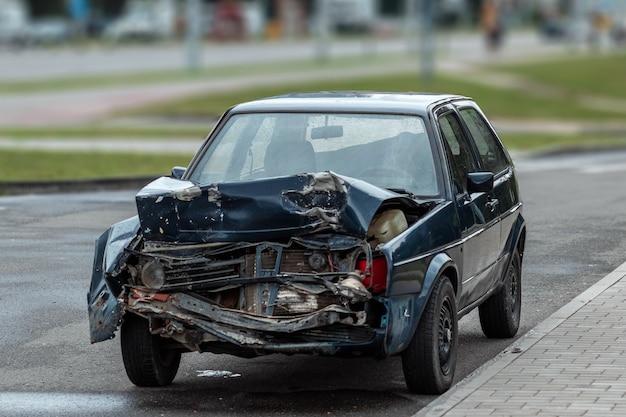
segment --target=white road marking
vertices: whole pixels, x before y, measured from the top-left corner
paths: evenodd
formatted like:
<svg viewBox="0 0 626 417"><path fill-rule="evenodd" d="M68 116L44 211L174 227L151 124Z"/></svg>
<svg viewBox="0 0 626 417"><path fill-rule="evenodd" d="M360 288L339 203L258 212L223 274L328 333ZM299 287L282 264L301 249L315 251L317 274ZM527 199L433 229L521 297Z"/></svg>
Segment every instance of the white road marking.
<svg viewBox="0 0 626 417"><path fill-rule="evenodd" d="M89 415L91 410L94 413L111 413L111 415L118 415L124 410L128 410L131 405L126 397L114 394L80 393L58 393L0 392L0 415L27 415L31 416L36 415L57 415L67 413L79 415Z"/></svg>
<svg viewBox="0 0 626 417"><path fill-rule="evenodd" d="M580 172L588 174L599 174L615 172L621 172L626 171L626 163L619 163L617 164L613 164L595 165L581 168Z"/></svg>
<svg viewBox="0 0 626 417"><path fill-rule="evenodd" d="M600 174L626 171L626 152L620 150L613 152L594 152L565 155L559 155L551 157L529 158L521 158L515 161L516 165L516 169L520 172L560 171L569 170L586 174Z"/></svg>

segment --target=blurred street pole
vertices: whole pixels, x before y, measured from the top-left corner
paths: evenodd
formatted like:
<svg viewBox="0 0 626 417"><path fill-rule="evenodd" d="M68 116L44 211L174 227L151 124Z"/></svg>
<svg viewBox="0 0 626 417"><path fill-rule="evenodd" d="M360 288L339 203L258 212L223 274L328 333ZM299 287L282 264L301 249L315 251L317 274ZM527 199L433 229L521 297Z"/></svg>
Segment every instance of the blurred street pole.
<svg viewBox="0 0 626 417"><path fill-rule="evenodd" d="M373 14L373 20L369 22L368 27L366 30L365 36L362 36L363 46L363 52L364 56L373 55L377 54L377 39L378 41L377 27L382 17L381 11L382 9L382 0L372 0Z"/></svg>
<svg viewBox="0 0 626 417"><path fill-rule="evenodd" d="M419 52L420 60L420 77L426 86L430 86L433 81L435 70L435 9L435 0L419 0L420 34Z"/></svg>
<svg viewBox="0 0 626 417"><path fill-rule="evenodd" d="M418 25L417 0L404 0L404 13L405 17L404 28L404 34L407 41L407 51L411 54L417 50L417 44L418 36L417 29Z"/></svg>
<svg viewBox="0 0 626 417"><path fill-rule="evenodd" d="M324 62L328 61L330 32L329 23L328 9L326 0L316 0L315 6L317 18L316 27L316 56L318 61Z"/></svg>
<svg viewBox="0 0 626 417"><path fill-rule="evenodd" d="M202 13L201 0L186 0L186 37L187 65L188 71L196 71L200 66L200 43L201 37Z"/></svg>
<svg viewBox="0 0 626 417"><path fill-rule="evenodd" d="M283 30L283 38L291 42L295 37L297 30L297 16L296 5L294 0L279 0L279 13Z"/></svg>

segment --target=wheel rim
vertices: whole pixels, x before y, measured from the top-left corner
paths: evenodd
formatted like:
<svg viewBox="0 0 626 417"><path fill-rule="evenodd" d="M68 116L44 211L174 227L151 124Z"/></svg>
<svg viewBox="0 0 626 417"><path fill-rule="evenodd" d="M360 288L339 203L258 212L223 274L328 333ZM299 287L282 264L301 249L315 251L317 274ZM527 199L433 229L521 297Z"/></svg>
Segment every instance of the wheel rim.
<svg viewBox="0 0 626 417"><path fill-rule="evenodd" d="M511 312L516 312L518 305L518 276L515 268L512 264L509 270L509 279L510 287L509 291Z"/></svg>
<svg viewBox="0 0 626 417"><path fill-rule="evenodd" d="M438 337L439 355L439 360L441 371L445 374L449 374L451 367L451 359L453 352L454 329L453 314L451 304L449 298L446 297L442 303L439 315Z"/></svg>

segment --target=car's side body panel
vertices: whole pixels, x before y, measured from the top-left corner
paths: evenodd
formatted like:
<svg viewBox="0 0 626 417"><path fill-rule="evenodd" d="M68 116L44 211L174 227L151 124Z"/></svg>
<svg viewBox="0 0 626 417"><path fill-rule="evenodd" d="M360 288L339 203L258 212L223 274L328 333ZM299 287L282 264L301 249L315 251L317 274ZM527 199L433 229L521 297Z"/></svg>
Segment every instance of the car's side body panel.
<svg viewBox="0 0 626 417"><path fill-rule="evenodd" d="M458 201L462 229L463 251L463 258L461 263L463 267L461 279L462 283L462 290L457 305L462 309L473 302L485 293L488 289L496 268L499 254L499 246L501 223L496 211L491 211L487 206L492 197L490 193L472 193L467 200Z"/></svg>
<svg viewBox="0 0 626 417"><path fill-rule="evenodd" d="M457 113L456 107L450 103L446 103L433 109L432 122L441 147L446 158L442 158L445 164L449 187L449 198L453 201L458 214L450 219L457 219L460 232L459 238L462 249L462 258L458 262L460 290L457 294L457 304L462 313L483 297L496 276L500 252L499 247L501 228L498 207L494 203L493 190L485 191L468 190L467 173L476 171L479 165L474 155L472 142L466 131L462 120Z"/></svg>
<svg viewBox="0 0 626 417"><path fill-rule="evenodd" d="M384 246L382 250L391 261L387 293L386 292L390 325L387 337L386 354L395 354L406 348L416 328L434 282L449 266L458 272L455 266L461 262L461 243L458 222L447 220L456 217L456 209L452 202L443 202L426 214L405 232Z"/></svg>
<svg viewBox="0 0 626 417"><path fill-rule="evenodd" d="M403 264L397 267L402 277L402 269L414 269L423 272L422 284L419 291L411 294L397 295L390 296L387 304L390 318L390 324L386 341L386 355L395 355L406 349L413 336L430 295L434 284L441 275L445 273L455 280L457 272L456 262L444 251L430 255ZM456 255L460 252L459 247L446 248Z"/></svg>

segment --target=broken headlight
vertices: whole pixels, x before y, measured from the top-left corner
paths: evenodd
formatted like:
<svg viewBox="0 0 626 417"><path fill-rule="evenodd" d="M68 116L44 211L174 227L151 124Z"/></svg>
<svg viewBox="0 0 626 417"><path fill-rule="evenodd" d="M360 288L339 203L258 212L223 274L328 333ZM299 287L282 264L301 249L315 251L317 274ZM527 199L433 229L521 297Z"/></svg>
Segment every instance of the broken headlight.
<svg viewBox="0 0 626 417"><path fill-rule="evenodd" d="M157 290L161 288L165 283L165 272L163 266L159 262L155 261L147 261L141 269L140 276L141 281L146 287Z"/></svg>

